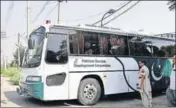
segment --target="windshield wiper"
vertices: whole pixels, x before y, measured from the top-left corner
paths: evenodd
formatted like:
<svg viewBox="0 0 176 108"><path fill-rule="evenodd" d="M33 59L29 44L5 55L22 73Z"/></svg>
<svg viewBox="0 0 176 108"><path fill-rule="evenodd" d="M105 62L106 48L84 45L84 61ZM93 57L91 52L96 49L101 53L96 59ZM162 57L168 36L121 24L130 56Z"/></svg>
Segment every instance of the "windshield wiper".
<svg viewBox="0 0 176 108"><path fill-rule="evenodd" d="M32 57L34 58L30 58L27 62L25 59L25 63L23 67L30 67L28 68L34 67L38 67L36 66L40 65L40 58L35 58L38 57L40 55L36 55L34 56ZM35 57L35 56L36 56L37 57Z"/></svg>
<svg viewBox="0 0 176 108"><path fill-rule="evenodd" d="M28 63L27 66L28 67L30 68L39 66L40 62L35 62L37 63Z"/></svg>

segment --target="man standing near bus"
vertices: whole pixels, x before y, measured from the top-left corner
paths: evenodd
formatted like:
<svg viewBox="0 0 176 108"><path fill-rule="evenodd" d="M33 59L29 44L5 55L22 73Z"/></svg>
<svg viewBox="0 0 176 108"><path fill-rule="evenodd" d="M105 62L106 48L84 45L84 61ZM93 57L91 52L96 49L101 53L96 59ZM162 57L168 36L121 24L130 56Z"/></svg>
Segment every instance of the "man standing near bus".
<svg viewBox="0 0 176 108"><path fill-rule="evenodd" d="M146 107L152 107L152 103L151 105L152 101L152 95L151 90L152 92L151 88L149 76L149 70L147 66L144 64L146 64L145 61L141 61L143 60L139 61L139 66L141 67L139 73L139 91L141 95L143 105Z"/></svg>
<svg viewBox="0 0 176 108"><path fill-rule="evenodd" d="M170 76L170 85L166 91L166 94L168 107L172 107L176 106L176 82L175 84L176 80L176 54L173 58L173 68L172 72Z"/></svg>

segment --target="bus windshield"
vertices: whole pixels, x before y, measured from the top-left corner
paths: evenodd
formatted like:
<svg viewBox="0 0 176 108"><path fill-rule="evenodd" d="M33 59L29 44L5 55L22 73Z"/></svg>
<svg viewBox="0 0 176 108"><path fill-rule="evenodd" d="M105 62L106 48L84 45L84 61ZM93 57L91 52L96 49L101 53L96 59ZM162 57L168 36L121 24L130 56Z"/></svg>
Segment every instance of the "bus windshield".
<svg viewBox="0 0 176 108"><path fill-rule="evenodd" d="M27 67L30 68L39 66L40 64L42 52L44 39L45 32L45 28L43 27L38 28L36 31L35 31L31 33L29 37L34 43L34 47L31 49L28 48L26 52L24 62L23 67Z"/></svg>

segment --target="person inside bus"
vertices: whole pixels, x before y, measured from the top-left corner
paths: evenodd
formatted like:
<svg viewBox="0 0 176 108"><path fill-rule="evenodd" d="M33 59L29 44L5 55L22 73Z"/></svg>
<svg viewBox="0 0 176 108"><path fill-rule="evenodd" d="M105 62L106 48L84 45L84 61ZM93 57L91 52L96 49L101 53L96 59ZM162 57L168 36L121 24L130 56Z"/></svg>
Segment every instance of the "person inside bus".
<svg viewBox="0 0 176 108"><path fill-rule="evenodd" d="M47 50L46 62L47 60L49 63L53 63L57 62L56 55L56 53L50 50Z"/></svg>
<svg viewBox="0 0 176 108"><path fill-rule="evenodd" d="M112 55L111 48L112 47L110 39L108 39L107 46L107 53L108 55Z"/></svg>
<svg viewBox="0 0 176 108"><path fill-rule="evenodd" d="M91 48L91 43L87 42L85 44L85 54L93 54L93 50Z"/></svg>
<svg viewBox="0 0 176 108"><path fill-rule="evenodd" d="M152 92L151 87L149 76L149 70L147 66L146 65L145 66L146 62L142 60L140 61L139 62L139 66L141 67L139 73L139 91L141 95L143 105L146 107L152 107L152 97L151 90Z"/></svg>
<svg viewBox="0 0 176 108"><path fill-rule="evenodd" d="M118 40L115 38L111 37L111 39L109 39L109 53L112 55L116 55L118 53L119 45L118 46L116 41Z"/></svg>
<svg viewBox="0 0 176 108"><path fill-rule="evenodd" d="M167 103L168 107L176 107L176 83L175 85L176 79L176 54L173 58L173 69L170 76L170 85L166 91Z"/></svg>

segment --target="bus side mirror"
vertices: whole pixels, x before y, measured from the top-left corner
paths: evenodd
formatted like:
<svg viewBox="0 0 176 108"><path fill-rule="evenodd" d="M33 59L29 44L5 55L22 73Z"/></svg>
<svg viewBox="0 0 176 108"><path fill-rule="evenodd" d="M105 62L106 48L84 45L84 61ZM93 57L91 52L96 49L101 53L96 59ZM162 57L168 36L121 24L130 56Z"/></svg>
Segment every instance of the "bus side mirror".
<svg viewBox="0 0 176 108"><path fill-rule="evenodd" d="M29 49L33 49L35 44L34 40L30 39L28 41L28 47Z"/></svg>

